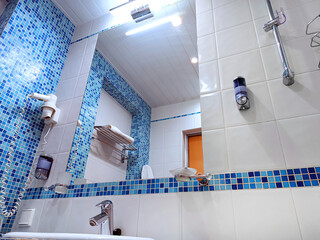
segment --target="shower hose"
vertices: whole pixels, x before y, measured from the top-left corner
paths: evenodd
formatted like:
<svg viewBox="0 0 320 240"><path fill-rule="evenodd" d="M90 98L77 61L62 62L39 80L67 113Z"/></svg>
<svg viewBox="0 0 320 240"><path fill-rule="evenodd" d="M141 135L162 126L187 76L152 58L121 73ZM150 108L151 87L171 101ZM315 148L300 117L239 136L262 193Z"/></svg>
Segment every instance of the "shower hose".
<svg viewBox="0 0 320 240"><path fill-rule="evenodd" d="M21 128L23 116L29 99L29 94L28 96L23 107L20 111L18 120L16 124L15 125L16 128L14 132L14 136L9 146L8 154L8 158L3 170L3 173L0 182L0 213L1 217L7 217L5 218L11 217L16 213L19 208L21 201L22 200L25 193L26 189L30 184L32 180L32 177L38 162L38 158L35 158L35 160L32 165L31 169L29 173L26 181L24 185L21 189L16 200L16 201L13 202L13 206L9 209L10 208L9 204L6 204L6 186L8 183L8 177L10 170L14 157L14 152L19 134L19 132Z"/></svg>

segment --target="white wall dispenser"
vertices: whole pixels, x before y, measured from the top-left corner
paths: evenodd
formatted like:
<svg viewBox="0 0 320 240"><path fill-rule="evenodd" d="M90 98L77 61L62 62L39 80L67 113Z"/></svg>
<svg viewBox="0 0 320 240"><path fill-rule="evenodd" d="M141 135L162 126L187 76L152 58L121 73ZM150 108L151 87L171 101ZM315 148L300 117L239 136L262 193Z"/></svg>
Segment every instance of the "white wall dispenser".
<svg viewBox="0 0 320 240"><path fill-rule="evenodd" d="M35 212L35 209L23 209L18 223L20 225L18 226L25 227L31 227L32 225L33 220Z"/></svg>
<svg viewBox="0 0 320 240"><path fill-rule="evenodd" d="M45 95L36 93L33 93L28 97L39 100L44 102L41 108L43 112L42 111L41 119L44 119L46 124L48 123L52 123L54 124L58 123L59 118L60 114L60 109L56 107L57 97L56 95L52 94Z"/></svg>

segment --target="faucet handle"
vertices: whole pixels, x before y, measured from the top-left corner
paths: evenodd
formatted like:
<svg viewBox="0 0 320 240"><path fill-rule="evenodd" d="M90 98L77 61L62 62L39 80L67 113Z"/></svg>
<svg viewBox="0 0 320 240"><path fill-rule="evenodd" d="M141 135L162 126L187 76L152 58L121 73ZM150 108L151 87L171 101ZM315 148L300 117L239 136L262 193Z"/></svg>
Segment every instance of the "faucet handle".
<svg viewBox="0 0 320 240"><path fill-rule="evenodd" d="M113 204L112 201L108 200L105 200L101 202L96 205L96 207L99 207L104 208L108 205L112 205Z"/></svg>

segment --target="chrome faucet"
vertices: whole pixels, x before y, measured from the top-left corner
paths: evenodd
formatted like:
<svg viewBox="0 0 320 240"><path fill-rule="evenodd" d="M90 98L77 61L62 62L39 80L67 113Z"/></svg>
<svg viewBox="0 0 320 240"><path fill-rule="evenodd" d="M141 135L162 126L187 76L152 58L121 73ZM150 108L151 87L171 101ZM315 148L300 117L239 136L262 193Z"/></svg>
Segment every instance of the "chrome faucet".
<svg viewBox="0 0 320 240"><path fill-rule="evenodd" d="M96 205L97 207L101 207L101 213L89 219L89 224L92 226L96 226L100 225L100 234L105 235L113 235L113 204L110 200L106 200L101 202Z"/></svg>

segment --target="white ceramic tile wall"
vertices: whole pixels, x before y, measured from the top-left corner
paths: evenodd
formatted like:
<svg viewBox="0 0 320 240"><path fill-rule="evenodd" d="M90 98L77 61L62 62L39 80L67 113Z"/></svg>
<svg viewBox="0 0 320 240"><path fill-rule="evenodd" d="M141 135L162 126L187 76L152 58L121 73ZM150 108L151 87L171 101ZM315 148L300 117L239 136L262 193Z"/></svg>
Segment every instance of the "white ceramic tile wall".
<svg viewBox="0 0 320 240"><path fill-rule="evenodd" d="M70 199L50 199L46 200L41 213L41 220L38 227L38 231L41 232L72 232L64 227L68 225L68 223L69 217L71 213L71 208L75 205L75 201L74 200L69 198ZM77 217L72 220L76 222Z"/></svg>
<svg viewBox="0 0 320 240"><path fill-rule="evenodd" d="M235 1L228 4L226 4L218 8L214 8L215 23L216 29L217 32L225 29L231 27L236 26L243 23L249 22L252 18L249 3L248 1Z"/></svg>
<svg viewBox="0 0 320 240"><path fill-rule="evenodd" d="M201 126L201 121L200 114L195 114L195 115L155 122L151 122L150 149L150 155L149 164L152 168L155 177L171 177L169 170L175 169L183 166L183 131L202 127ZM195 100L188 101L180 103L168 105L155 108L152 108L152 113L151 120L157 120L187 114L198 112L200 111L200 105L199 98Z"/></svg>
<svg viewBox="0 0 320 240"><path fill-rule="evenodd" d="M320 198L320 188L308 188L228 191L187 193L154 194L149 195L113 196L81 198L36 200L24 200L15 221L13 231L69 232L74 233L87 233L98 234L98 228L89 226L88 219L99 213L100 209L94 206L101 201L108 199L114 203L114 227L122 229L123 235L132 236L150 237L156 240L168 239L177 240L201 239L216 240L237 240L248 239L267 240L271 239L280 240L290 240L294 239L315 240L320 233L318 226L320 210L319 202ZM18 227L21 209L35 208L35 218L31 227Z"/></svg>
<svg viewBox="0 0 320 240"><path fill-rule="evenodd" d="M236 239L233 212L232 196L230 190L225 192L218 192L194 193L182 193L181 196L182 200L181 205L182 211L181 215L182 221L182 239L186 240L203 239L213 239L234 240Z"/></svg>
<svg viewBox="0 0 320 240"><path fill-rule="evenodd" d="M208 172L212 172L223 173L228 172L229 168L226 140L225 134L225 130L223 129L217 129L219 130L205 131L203 132L202 137L203 142L203 146L210 146L203 149L204 159L204 169Z"/></svg>
<svg viewBox="0 0 320 240"><path fill-rule="evenodd" d="M271 239L292 240L296 239L297 240L301 239L301 236L298 221L291 193L289 189L283 189L279 190L267 190L245 191L236 191L232 192L232 199L233 199L235 226L238 240L250 239L265 240Z"/></svg>
<svg viewBox="0 0 320 240"><path fill-rule="evenodd" d="M274 121L262 123L235 127L226 129L227 146L228 152L230 169L234 171L239 171L263 169L269 169L286 168L281 147L279 135L277 131L277 127Z"/></svg>
<svg viewBox="0 0 320 240"><path fill-rule="evenodd" d="M51 172L51 177L45 182L34 179L33 186L49 186L55 183L59 177L59 173L65 171L68 157L70 152L79 115L91 64L97 40L97 35L73 44L70 46L62 73L55 94L58 96L57 107L61 109L61 116L58 124L53 127L47 139L47 143L44 147L44 151L48 154L54 155L54 163ZM38 151L41 149L41 143L43 143L43 137L46 133L48 129L48 125L44 129ZM76 31L83 31L84 26L80 26L76 27Z"/></svg>
<svg viewBox="0 0 320 240"><path fill-rule="evenodd" d="M320 117L317 113L317 115L313 115L296 118L281 120L278 122L278 126L281 140L283 144L283 149L287 167L290 168L305 166L318 166L319 164L320 148L319 150L320 138Z"/></svg>
<svg viewBox="0 0 320 240"><path fill-rule="evenodd" d="M224 89L233 88L233 82L229 80L234 78L235 72L240 76L247 76L247 83L249 84L257 82L265 81L266 79L262 61L260 53L258 49L255 50L235 55L229 57L223 58L219 61L219 66L221 74L220 76L221 82L221 88ZM229 70L232 69L232 71Z"/></svg>
<svg viewBox="0 0 320 240"><path fill-rule="evenodd" d="M200 73L201 71L201 75L198 77L201 79L200 84L200 92L203 93L211 92L220 89L219 72L218 67L218 63L217 61L213 61L211 62L205 63L200 65L199 68L201 68Z"/></svg>
<svg viewBox="0 0 320 240"><path fill-rule="evenodd" d="M216 42L215 39L214 34L211 34L198 38L198 47L199 63L203 63L215 60L216 58L217 60Z"/></svg>
<svg viewBox="0 0 320 240"><path fill-rule="evenodd" d="M280 29L289 61L296 75L294 85L287 87L282 84L282 76L283 70L272 31L266 34L261 26L269 20L265 5L265 0L197 0L197 17L212 14L214 29L210 34L210 39L198 33L199 58L209 45L208 51L212 52L212 38L216 39L217 55L206 56L206 63L200 62L199 71L201 91L201 105L205 169L214 173L233 171L240 171L318 166L320 162L319 156L320 134L320 86L318 82L320 75L317 67L320 57L319 50L309 48L310 38L304 33L307 22L319 14L320 2L315 0L306 1L296 0L270 0L276 9L282 7L286 10L287 22ZM317 226L319 209L318 202L320 195L319 188L309 188L311 189L232 191L231 195L233 210L228 223L232 222L232 228L222 233L230 233L230 238L243 239L316 239L320 232ZM248 111L239 112L236 106L232 80L238 76L246 77L251 107ZM182 231L182 236L198 233L195 229L190 233L192 227L206 228L206 224L197 224L198 215L189 227ZM206 210L197 207L203 196L193 193L195 200L192 207L199 213ZM230 208L226 201L217 205L227 212ZM213 230L209 228L203 230L207 235ZM206 221L216 216L208 214ZM220 235L214 239L228 239ZM212 67L208 70L207 65ZM188 201L192 201L191 196Z"/></svg>
<svg viewBox="0 0 320 240"><path fill-rule="evenodd" d="M201 117L203 129L203 131L206 131L224 127L224 119L222 109L222 105L221 96L220 92L214 92L216 93L202 94L200 98L200 102L202 107L202 113Z"/></svg>
<svg viewBox="0 0 320 240"><path fill-rule="evenodd" d="M319 13L320 2L315 0L307 1L290 0L272 1L274 9L282 7L286 10L287 22L279 27L289 61L295 73L295 84L289 87L282 85L282 77L283 69L272 31L267 33L261 28L268 18L264 0L211 0L199 1L197 3L197 19L203 22L212 18L212 23L202 23L206 26L214 25L213 31L207 32L202 27L198 33L198 46L200 59L202 53L206 53L204 61L200 61L199 68L201 95L202 128L205 139L203 143L205 164L211 172L257 170L283 168L305 167L319 165L320 161L319 157L320 121L320 86L318 82L320 75L317 66L320 59L317 51L309 47L311 37L305 35L306 24ZM239 111L236 105L232 81L238 76L242 76L246 79L251 108L246 111Z"/></svg>
<svg viewBox="0 0 320 240"><path fill-rule="evenodd" d="M303 240L311 240L317 238L316 236L319 236L320 232L318 225L320 213L319 203L320 197L320 188L304 188L302 189L292 189L293 198L297 214L299 221L301 232Z"/></svg>
<svg viewBox="0 0 320 240"><path fill-rule="evenodd" d="M140 198L139 216L138 225L138 231L137 235L145 237L151 236L157 239L180 239L181 231L181 221L180 194L171 194L163 195L142 195Z"/></svg>

